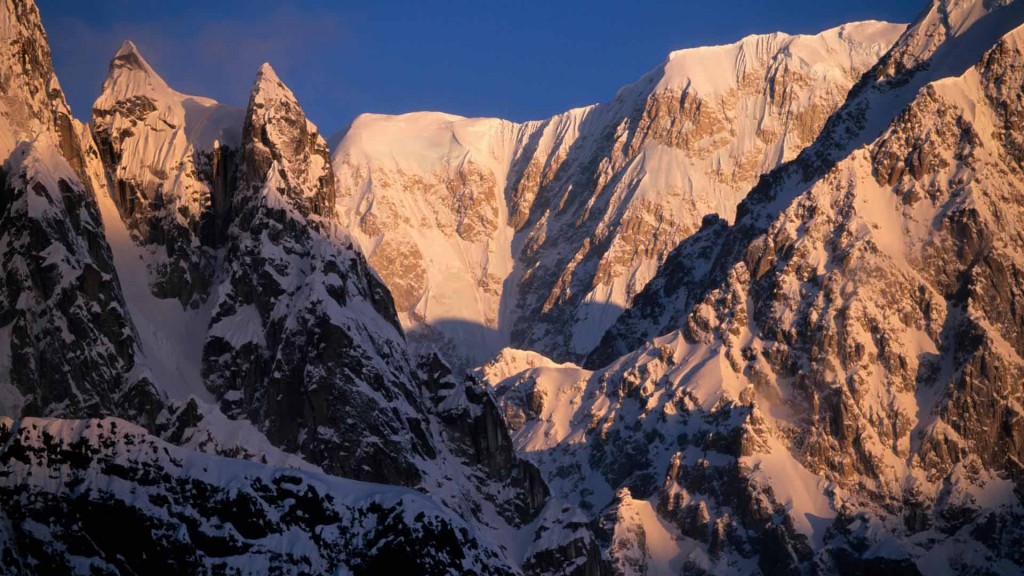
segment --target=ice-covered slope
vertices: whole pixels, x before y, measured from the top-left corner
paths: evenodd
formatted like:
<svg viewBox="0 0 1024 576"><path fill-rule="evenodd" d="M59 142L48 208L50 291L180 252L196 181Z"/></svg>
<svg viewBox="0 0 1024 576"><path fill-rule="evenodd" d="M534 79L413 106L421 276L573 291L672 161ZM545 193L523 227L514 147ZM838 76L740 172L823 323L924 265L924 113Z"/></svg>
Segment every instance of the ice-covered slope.
<svg viewBox="0 0 1024 576"><path fill-rule="evenodd" d="M209 99L181 94L168 87L130 41L126 41L111 62L102 93L93 105L91 129L109 176L114 200L129 230L146 250L144 257L152 293L161 298L175 298L194 309L204 303L214 280L216 249L222 241L229 211L237 151L240 146L243 111L224 106Z"/></svg>
<svg viewBox="0 0 1024 576"><path fill-rule="evenodd" d="M705 215L715 213L731 221L737 204L761 174L794 156L814 139L828 117L843 101L849 88L889 47L904 27L875 21L851 24L812 36L769 35L749 37L731 45L674 52L662 67L621 91L612 102L599 108L580 131L587 137L574 147L553 180L536 188L517 186L518 204L533 196L523 249L518 253L523 272L516 301L517 319L512 342L561 358L580 358L596 345L602 333L646 284L669 251L696 230Z"/></svg>
<svg viewBox="0 0 1024 576"><path fill-rule="evenodd" d="M937 12L975 15L917 57L927 62L889 75L904 46L927 46L933 27L914 25L799 159L764 178L739 209L735 225L709 219L703 230L680 245L615 334L639 333L643 343L594 372L509 351L484 368L482 376L496 385L519 446L549 475L554 496L568 495L609 527L605 548L619 566L655 565L654 553L644 562L645 535L667 521L678 550L668 561L716 572L921 573L1020 573L1024 420L1021 416L1022 327L1018 307L1024 247L1018 234L1024 176L1020 151L1020 91L1024 83L1024 10L1017 4L935 2L921 17L927 23ZM644 503L658 510L655 524L639 517ZM667 328L658 339L644 326Z"/></svg>
<svg viewBox="0 0 1024 576"><path fill-rule="evenodd" d="M524 132L523 127L498 119L469 119L437 113L418 113L401 116L360 115L334 153L342 214L369 257L371 263L392 291L401 322L412 340L447 347L448 357L456 355L456 345L470 362L482 362L491 350L498 349L508 341L507 330L500 318L503 286L513 269L512 236L503 191L516 142Z"/></svg>
<svg viewBox="0 0 1024 576"><path fill-rule="evenodd" d="M574 110L545 121L517 124L495 119L469 119L434 113L358 117L334 151L340 204L352 231L395 296L400 320L413 338L439 346L459 364L482 362L507 343L536 349L559 358L579 358L588 352L679 241L693 233L704 215L715 212L731 219L735 205L761 174L796 155L811 141L857 79L888 49L904 27L880 23L857 23L811 36L766 35L748 37L731 45L675 51L663 65L600 106Z"/></svg>
<svg viewBox="0 0 1024 576"><path fill-rule="evenodd" d="M904 27L876 22L849 24L811 37L776 34L749 37L731 45L679 51L635 84L622 89L612 102L565 113L545 121L516 124L494 119L467 119L432 112L393 117L369 115L358 118L334 152L340 203L352 229L394 294L406 330L471 361L481 361L509 342L563 358L577 358L589 351L634 295L645 285L670 249L696 229L706 213L718 213L731 220L735 206L760 174L791 158L814 139L829 114L840 105L852 84L888 49Z"/></svg>

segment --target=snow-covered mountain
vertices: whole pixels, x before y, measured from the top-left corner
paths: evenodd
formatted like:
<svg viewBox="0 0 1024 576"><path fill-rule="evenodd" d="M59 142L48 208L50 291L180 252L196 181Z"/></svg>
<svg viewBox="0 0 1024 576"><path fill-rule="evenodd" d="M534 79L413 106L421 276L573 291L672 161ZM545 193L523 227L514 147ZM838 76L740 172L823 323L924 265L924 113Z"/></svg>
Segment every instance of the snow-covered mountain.
<svg viewBox="0 0 1024 576"><path fill-rule="evenodd" d="M101 94L93 105L91 129L98 149L111 174L112 197L129 229L139 242L149 253L146 259L154 295L163 298L176 298L193 308L205 302L214 281L215 249L222 243L230 206L236 153L241 143L243 112L204 98L181 94L171 89L149 65L131 41L126 41L113 59Z"/></svg>
<svg viewBox="0 0 1024 576"><path fill-rule="evenodd" d="M3 264L0 381L0 469L5 480L0 536L5 552L0 572L144 573L181 570L197 573L379 573L387 568L422 573L592 573L601 562L595 539L566 503L552 499L535 466L518 458L495 403L480 383L454 377L440 358L409 353L390 295L335 217L336 186L326 143L269 64L260 68L245 112L170 89L129 41L115 55L88 128L73 120L57 84L38 12L29 1L2 4L3 78L3 136L10 144L2 173L0 260ZM93 533L92 525L120 517L133 537L111 540Z"/></svg>
<svg viewBox="0 0 1024 576"><path fill-rule="evenodd" d="M697 229L704 215L716 213L731 221L735 207L761 174L792 158L812 140L861 74L877 62L904 28L876 21L845 25L813 36L791 36L779 33L745 38L735 44L673 52L662 65L622 91L609 103L570 111L544 121L517 124L495 119L469 119L437 113L358 117L333 154L340 190L339 202L356 236L395 295L399 316L411 337L441 348L458 362L483 362L506 344L535 349L560 359L582 358L647 282L670 250Z"/></svg>
<svg viewBox="0 0 1024 576"><path fill-rule="evenodd" d="M727 224L711 217L703 223L709 230L694 241L681 243L667 259L659 275L634 301L631 307L604 335L600 344L589 355L585 363L592 367L606 364L654 337L668 332L681 324L681 315L685 315L707 287L723 283L733 263L746 257L747 246L767 229L778 212L847 155L877 138L928 82L961 74L979 62L982 56L999 38L1013 29L1016 21L1012 16L1021 8L1017 2L976 2L967 0L932 3L875 68L858 83L841 109L832 117L819 139L795 160L759 181L737 209L739 216L735 225L723 233L714 228ZM989 14L1011 15L1003 19Z"/></svg>
<svg viewBox="0 0 1024 576"><path fill-rule="evenodd" d="M683 241L589 359L596 371L548 360L532 352L506 351L480 371L497 389L518 445L547 475L554 495L569 495L599 523L605 551L621 574L669 573L680 569L721 573L786 573L1015 574L1021 572L1022 518L1021 320L1017 313L1021 282L1020 192L1024 187L1019 141L1024 29L1024 6L1018 3L935 1L855 89L818 138L799 158L765 176L738 208L734 225L709 217L700 232Z"/></svg>
<svg viewBox="0 0 1024 576"><path fill-rule="evenodd" d="M608 102L527 124L429 113L359 116L332 153L292 92L268 64L258 71L244 111L171 89L129 41L115 55L87 126L74 120L57 83L39 13L30 0L0 1L0 574L50 573L659 575L664 574L1018 574L1024 566L1024 313L1023 201L1024 4L1010 0L933 0L911 26L858 22L810 36L756 35L726 46L682 50Z"/></svg>
<svg viewBox="0 0 1024 576"><path fill-rule="evenodd" d="M0 63L0 153L3 159L0 178L0 319L0 408L6 414L77 417L100 414L126 415L152 402L155 392L142 371L137 370L135 337L103 231L95 199L88 181L78 131L52 68L49 49L34 3L6 0L0 6Z"/></svg>

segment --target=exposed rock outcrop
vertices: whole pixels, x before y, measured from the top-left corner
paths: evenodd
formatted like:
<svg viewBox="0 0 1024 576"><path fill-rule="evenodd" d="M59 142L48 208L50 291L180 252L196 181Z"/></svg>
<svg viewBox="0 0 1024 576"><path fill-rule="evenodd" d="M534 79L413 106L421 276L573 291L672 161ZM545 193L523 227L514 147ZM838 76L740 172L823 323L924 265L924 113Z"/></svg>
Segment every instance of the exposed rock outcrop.
<svg viewBox="0 0 1024 576"><path fill-rule="evenodd" d="M160 398L136 361L135 335L126 308L88 179L78 133L53 70L48 46L36 7L30 2L7 0L0 7L0 134L0 277L0 406L6 414L81 417L114 414L152 418L160 409Z"/></svg>
<svg viewBox="0 0 1024 576"><path fill-rule="evenodd" d="M468 119L444 114L420 113L397 116L364 115L356 120L333 155L341 205L350 228L396 295L399 316L414 342L439 349L458 367L481 364L505 346L537 350L557 360L582 359L651 277L673 247L696 231L705 215L716 213L731 222L736 204L763 173L792 158L815 138L832 112L842 104L850 87L895 41L903 26L876 22L854 23L811 36L757 35L730 45L675 51L663 65L620 91L611 102L566 112L547 120L518 124L496 119Z"/></svg>
<svg viewBox="0 0 1024 576"><path fill-rule="evenodd" d="M566 365L511 369L487 366L503 404L526 415L515 441L551 478L553 498L574 493L582 508L599 503L623 486L655 503L692 552L674 559L684 568L711 573L756 570L766 574L878 572L909 573L1020 571L1017 530L994 540L983 526L1002 526L1020 519L1020 365L1018 194L1024 183L1015 150L1024 6L1018 3L935 2L871 73L861 81L818 138L798 159L764 177L738 209L735 224L707 220L702 231L683 242L589 360L596 373ZM522 409L523 387L549 389L544 412L536 417ZM607 491L593 489L595 473L607 483ZM565 395L566 381L581 383Z"/></svg>
<svg viewBox="0 0 1024 576"><path fill-rule="evenodd" d="M171 89L146 61L132 42L126 40L111 62L102 93L93 105L91 130L110 180L111 194L125 222L141 246L146 246L150 288L158 298L177 298L184 306L197 307L207 299L214 280L216 251L225 238L236 171L243 112L204 98L181 94Z"/></svg>

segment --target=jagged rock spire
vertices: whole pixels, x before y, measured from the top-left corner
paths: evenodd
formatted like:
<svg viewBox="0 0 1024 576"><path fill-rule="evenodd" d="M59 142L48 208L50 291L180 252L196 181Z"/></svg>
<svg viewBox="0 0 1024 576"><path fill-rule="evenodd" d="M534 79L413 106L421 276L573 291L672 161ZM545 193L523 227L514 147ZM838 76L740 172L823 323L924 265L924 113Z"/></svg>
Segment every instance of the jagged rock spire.
<svg viewBox="0 0 1024 576"><path fill-rule="evenodd" d="M214 273L213 256L208 248L218 245L223 235L234 177L243 112L208 99L182 94L172 89L149 64L132 41L126 39L111 61L102 91L93 105L91 131L112 186L111 196L128 228L138 235L143 244L163 247L151 252L146 263L151 272L150 290L160 298L178 298L183 305L196 306L205 300Z"/></svg>
<svg viewBox="0 0 1024 576"><path fill-rule="evenodd" d="M333 213L336 191L335 178L330 166L330 155L326 142L306 116L293 93L280 79L270 64L264 63L259 69L250 96L243 133L243 165L250 190L270 183L288 198L293 207L303 215L327 216ZM270 175L272 168L277 174Z"/></svg>
<svg viewBox="0 0 1024 576"><path fill-rule="evenodd" d="M423 409L415 393L414 381L390 295L351 244L331 235L332 227L326 216L333 214L334 184L326 144L294 98L269 65L261 66L248 103L243 133L239 188L233 200L233 213L218 300L204 350L204 381L230 416L244 416L258 423L271 441L287 450L300 452L330 472L362 479L414 486L423 479L415 461L435 452L432 441L417 429Z"/></svg>

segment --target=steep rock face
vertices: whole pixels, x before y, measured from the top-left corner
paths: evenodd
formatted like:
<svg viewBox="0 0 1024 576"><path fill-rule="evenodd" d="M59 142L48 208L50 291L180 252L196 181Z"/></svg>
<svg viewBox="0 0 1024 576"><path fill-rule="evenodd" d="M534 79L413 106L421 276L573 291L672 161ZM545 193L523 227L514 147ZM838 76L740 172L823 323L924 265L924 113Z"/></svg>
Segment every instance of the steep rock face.
<svg viewBox="0 0 1024 576"><path fill-rule="evenodd" d="M404 352L389 294L345 238L337 234L329 215L333 212L334 178L329 168L326 145L272 69L266 64L259 72L250 100L244 130L241 174L231 210L235 216L228 233L225 266L202 360L206 385L217 395L226 414L258 422L273 442L321 463L327 471L355 478L415 486L421 479L413 460L435 452L418 416L423 411ZM355 419L344 424L332 414L340 406Z"/></svg>
<svg viewBox="0 0 1024 576"><path fill-rule="evenodd" d="M611 103L598 107L581 122L579 137L545 183L516 182L512 201L531 208L519 229L524 240L518 258L522 273L516 299L516 320L512 330L512 345L533 349L557 359L579 359L598 343L601 334L646 284L670 250L696 230L705 215L716 213L731 221L735 206L761 174L788 160L813 141L831 113L842 104L850 87L891 46L904 27L869 21L848 25L813 36L790 36L782 33L749 37L731 45L674 52L663 66L620 92ZM550 160L531 160L548 169Z"/></svg>
<svg viewBox="0 0 1024 576"><path fill-rule="evenodd" d="M597 367L639 338L648 342L596 372L532 360L532 367L510 356L487 368L508 414L521 415L516 441L553 479L552 494L578 493L582 508L601 502L620 486L651 502L677 531L677 563L712 571L757 569L765 573L888 571L897 573L1018 572L1021 566L1019 530L996 531L1021 519L1020 323L1016 315L1021 251L1017 232L1020 180L1017 115L1024 11L1020 4L935 2L920 18L928 22L936 13L970 14L972 18L949 18L943 42L933 46L918 36L934 28L916 23L829 122L818 141L796 160L763 179L739 209L734 226L708 218L702 232L683 242L617 326L591 359ZM887 74L907 46L932 46L914 58L927 63ZM544 410L536 415L527 407L543 388ZM608 486L583 480L598 474Z"/></svg>
<svg viewBox="0 0 1024 576"><path fill-rule="evenodd" d="M152 419L160 401L136 361L135 337L122 297L91 189L87 183L78 133L52 68L49 49L36 7L31 3L7 1L0 8L0 152L4 160L0 175L0 257L3 269L0 284L0 404L5 414L84 416L112 413L127 415L138 409Z"/></svg>
<svg viewBox="0 0 1024 576"><path fill-rule="evenodd" d="M858 82L841 108L830 118L818 139L795 159L762 178L738 207L735 224L722 233L704 236L700 241L685 241L675 248L647 288L635 297L632 305L605 333L597 347L589 353L584 365L594 368L605 365L654 337L668 333L679 326L678 319L685 316L706 291L723 283L733 264L748 257L748 250L763 253L765 246L751 246L765 231L779 211L826 174L838 162L858 148L867 145L881 134L927 83L950 76L958 76L977 63L994 42L1014 28L1024 8L1017 2L955 2L933 2L878 64Z"/></svg>
<svg viewBox="0 0 1024 576"><path fill-rule="evenodd" d="M147 250L147 266L153 293L160 298L177 298L183 305L196 307L206 299L214 279L215 249L223 240L233 189L243 112L204 98L181 94L171 89L153 70L130 41L126 41L112 60L102 93L93 106L92 132L109 174L114 200L128 227Z"/></svg>
<svg viewBox="0 0 1024 576"><path fill-rule="evenodd" d="M400 488L362 483L319 474L199 454L161 442L129 423L113 419L77 421L2 418L0 422L0 465L5 471L0 484L5 504L0 539L1 573L160 574L371 574L394 573L425 574L517 574L498 552L478 544L473 527L419 493Z"/></svg>
<svg viewBox="0 0 1024 576"><path fill-rule="evenodd" d="M129 414L129 405L155 394L147 380L133 382L136 349L133 331L119 289L108 246L105 241L93 199L62 155L52 133L41 133L33 141L20 143L3 165L0 192L0 259L3 271L0 312L3 378L3 412L7 414L62 415Z"/></svg>
<svg viewBox="0 0 1024 576"><path fill-rule="evenodd" d="M7 113L1 136L18 144L4 165L0 204L3 307L0 311L0 409L4 415L89 416L124 415L150 432L117 421L69 422L53 418L0 424L5 448L0 465L6 488L2 542L5 571L261 573L380 572L598 574L601 558L587 525L573 522L572 507L552 502L536 467L518 458L500 413L486 388L453 374L436 356L416 365L404 342L389 293L334 221L335 185L326 146L291 94L268 66L260 71L243 124L238 124L237 180L212 166L235 152L202 144L211 127L227 139L232 129L228 111L203 98L185 96L167 88L128 42L113 63L92 131L70 120L73 157L62 153L62 133L46 120ZM45 44L35 7L6 4L2 13L5 34L24 23ZM110 540L98 527L112 518L123 520L132 537ZM327 477L319 467L331 473L415 487L418 492ZM49 521L59 511L68 522Z"/></svg>
<svg viewBox="0 0 1024 576"><path fill-rule="evenodd" d="M847 25L815 36L755 35L732 45L681 51L607 104L574 110L547 120L524 124L423 113L394 117L368 115L357 119L334 154L341 203L352 230L395 293L403 326L461 361L481 362L506 344L535 349L558 358L578 358L587 353L678 242L694 232L705 214L718 213L731 220L735 205L760 174L791 158L811 142L861 73L874 64L900 33L902 26L871 22Z"/></svg>
<svg viewBox="0 0 1024 576"><path fill-rule="evenodd" d="M481 487L483 496L496 507L498 514L514 525L522 525L533 519L548 500L549 490L535 466L517 456L505 422L496 404L484 386L473 380L459 382L454 379L450 370L436 355L421 362L420 372L443 429L443 437L449 451L461 461L484 472L493 485Z"/></svg>

